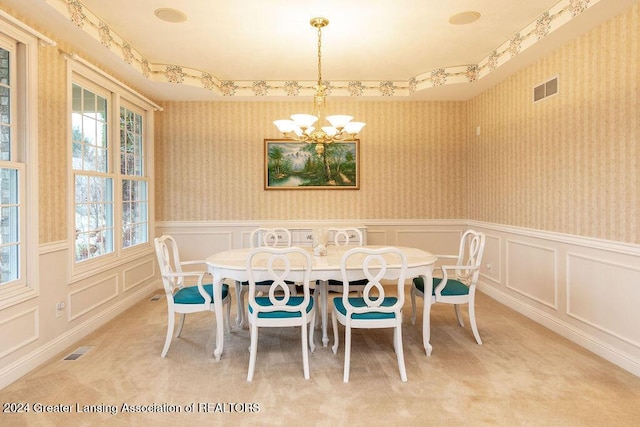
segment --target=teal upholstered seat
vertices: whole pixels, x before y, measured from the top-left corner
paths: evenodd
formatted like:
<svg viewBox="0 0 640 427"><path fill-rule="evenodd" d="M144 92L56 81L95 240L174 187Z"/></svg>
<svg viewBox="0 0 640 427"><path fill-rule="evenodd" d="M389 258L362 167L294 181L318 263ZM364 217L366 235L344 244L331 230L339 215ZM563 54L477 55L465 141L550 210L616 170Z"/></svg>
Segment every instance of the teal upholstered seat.
<svg viewBox="0 0 640 427"><path fill-rule="evenodd" d="M176 242L171 236L164 235L154 240L157 258L168 305L168 318L167 333L161 357L165 357L171 344L175 322L175 313L180 315L179 322L175 336L179 337L182 331L186 314L203 311L214 311L214 288L212 283L202 284L204 276L209 274L205 271L183 271L182 267L186 265L205 265L205 261L181 261ZM228 285L221 284L221 302L225 312L226 331L230 331L229 317L230 313L230 297ZM197 280L197 286L185 286L185 280Z"/></svg>
<svg viewBox="0 0 640 427"><path fill-rule="evenodd" d="M460 281L455 279L448 279L446 285L442 290L441 295L445 296L462 295L468 295L469 291L469 287ZM424 282L421 277L413 278L413 284L420 292L424 293ZM438 285L442 282L442 278L433 278L433 286L432 295L435 295L435 290Z"/></svg>
<svg viewBox="0 0 640 427"><path fill-rule="evenodd" d="M280 318L301 317L301 312L276 311L271 312L263 312L258 314L258 317L263 318ZM255 297L256 304L262 307L270 306L272 305L268 297ZM303 303L303 297L291 297L287 303L288 306L297 306ZM312 311L315 303L311 298L307 305L306 312L308 313ZM251 314L253 313L253 307L249 305L248 309Z"/></svg>
<svg viewBox="0 0 640 427"><path fill-rule="evenodd" d="M204 304L204 299L200 293L197 286L189 286L181 289L176 292L173 297L174 299L174 303L181 304ZM204 284L203 287L206 293L210 295L213 302L213 284ZM229 289L228 285L224 284L222 286L222 298L223 300L227 297Z"/></svg>
<svg viewBox="0 0 640 427"><path fill-rule="evenodd" d="M343 381L349 382L351 345L351 330L355 328L361 329L394 328L394 336L393 343L397 358L401 380L406 383L407 378L403 355L402 332L402 307L404 303L404 285L407 268L407 258L403 251L397 248L390 247L375 249L363 247L355 247L345 252L341 259L341 273L343 280L342 296L333 298L332 322L334 338L333 353L337 353L339 340L338 331L338 323L345 326L345 351ZM349 279L349 273L353 275L356 271L356 266L362 269L362 276L367 277L362 292L362 297L350 297L352 283ZM396 288L397 296L386 296L386 291L381 281L397 281ZM400 265L400 268L388 268L388 265Z"/></svg>
<svg viewBox="0 0 640 427"><path fill-rule="evenodd" d="M450 264L445 261L441 267L442 273L442 278L434 278L431 296L425 299L425 304L446 303L454 305L455 312L460 326L464 326L459 306L463 304L468 304L469 314L469 319L474 337L480 346L482 343L477 328L475 317L475 292L486 238L484 233L468 230L463 233L460 242L458 255L437 255L440 260L453 260ZM411 322L415 325L416 317L416 296L424 298L424 281L422 277L413 278L411 290L412 310Z"/></svg>
<svg viewBox="0 0 640 427"><path fill-rule="evenodd" d="M372 311L362 313L354 313L351 318L364 320L369 319L392 319L397 315L392 312ZM342 297L336 297L333 299L335 308L338 312L344 316L346 316L347 311L344 304ZM349 297L348 300L353 307L358 307L360 308L367 307L367 305L363 298ZM383 307L389 308L394 306L399 299L395 297L385 297L381 305Z"/></svg>

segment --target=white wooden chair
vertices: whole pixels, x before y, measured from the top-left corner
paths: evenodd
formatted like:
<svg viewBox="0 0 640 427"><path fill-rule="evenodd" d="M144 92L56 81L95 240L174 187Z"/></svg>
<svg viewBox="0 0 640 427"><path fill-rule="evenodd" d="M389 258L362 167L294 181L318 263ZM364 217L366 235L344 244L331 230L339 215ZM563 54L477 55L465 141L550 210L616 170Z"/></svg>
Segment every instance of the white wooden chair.
<svg viewBox="0 0 640 427"><path fill-rule="evenodd" d="M175 337L179 337L182 331L186 314L204 311L214 311L213 297L214 293L212 283L204 283L203 280L208 271L183 271L183 266L198 265L204 265L205 261L181 261L176 242L171 236L164 235L154 240L157 258L168 305L168 325L165 343L160 357L165 357L171 344L175 321L175 314L181 314ZM227 284L222 284L222 302L225 309L225 318L227 331L231 331L229 322L231 297ZM185 286L185 279L196 279L196 286Z"/></svg>
<svg viewBox="0 0 640 427"><path fill-rule="evenodd" d="M362 246L364 243L364 238L362 232L357 228L329 228L326 233L334 235L331 244L337 246ZM330 280L325 283L326 288L324 291L326 296L330 292L337 292L342 293L343 287L342 281L336 280ZM350 292L357 292L360 297L367 282L366 280L351 281L349 285ZM317 308L321 306L318 302L319 294L322 289L323 288L318 280L314 292L314 297ZM322 313L320 308L317 309L317 315L320 316L324 312L328 312L328 308L322 307Z"/></svg>
<svg viewBox="0 0 640 427"><path fill-rule="evenodd" d="M378 249L360 248L356 247L346 252L343 256L341 262L341 270L344 284L342 297L334 297L332 316L334 339L333 352L337 354L338 346L338 322L345 326L345 343L344 382L349 382L351 343L351 328L394 328L394 348L397 358L401 380L406 383L407 379L403 353L402 332L402 309L404 302L404 285L407 267L407 258L403 251L397 248L390 247ZM350 297L350 284L349 269L353 270L355 263L361 266L367 281L361 297ZM387 296L381 282L383 280L397 280L397 297ZM387 268L389 258L394 258L393 264L401 264L400 273Z"/></svg>
<svg viewBox="0 0 640 427"><path fill-rule="evenodd" d="M248 256L246 267L249 277L248 306L248 318L251 336L250 357L247 381L252 381L254 374L257 355L258 331L260 327L301 327L301 337L304 379L309 379L309 366L308 345L313 352L315 348L306 328L308 323L312 332L315 320L315 311L314 302L310 295L310 277L312 262L310 254L303 249L296 247L281 248L267 247L253 248ZM303 296L293 296L289 290L289 280L292 268L303 270L302 286L303 290ZM258 296L257 283L270 282L269 288L265 296ZM263 269L266 262L267 270ZM257 268L261 264L263 268Z"/></svg>
<svg viewBox="0 0 640 427"><path fill-rule="evenodd" d="M283 228L258 228L252 231L250 239L250 244L252 248L261 247L290 247L292 242L292 238L290 230ZM237 304L237 312L236 323L241 329L244 325L246 316L245 312L244 297L248 290L249 282L236 282L235 285ZM263 283L258 283L257 288L259 292L268 291L270 283L268 280ZM296 296L296 288L294 283L289 283L289 290Z"/></svg>
<svg viewBox="0 0 640 427"><path fill-rule="evenodd" d="M475 310L475 292L483 255L486 237L484 233L468 229L463 235L460 242L459 253L455 255L437 255L437 258L452 259L455 264L439 266L442 271L442 278L434 278L431 299L425 300L425 304L444 303L453 304L459 325L464 328L464 323L460 311L460 304L468 304L469 321L476 341L480 346L482 342L476 325ZM424 298L424 281L420 278L414 278L411 289L412 315L411 322L415 325L416 315L416 296Z"/></svg>

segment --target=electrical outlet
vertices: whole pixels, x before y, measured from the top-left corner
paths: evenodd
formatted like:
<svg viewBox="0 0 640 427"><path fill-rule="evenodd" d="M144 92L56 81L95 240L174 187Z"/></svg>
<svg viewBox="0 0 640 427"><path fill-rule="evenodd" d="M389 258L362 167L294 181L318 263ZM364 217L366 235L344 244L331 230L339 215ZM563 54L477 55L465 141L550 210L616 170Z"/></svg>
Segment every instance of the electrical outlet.
<svg viewBox="0 0 640 427"><path fill-rule="evenodd" d="M65 308L65 304L62 300L61 302L56 303L56 318L57 318L61 317Z"/></svg>

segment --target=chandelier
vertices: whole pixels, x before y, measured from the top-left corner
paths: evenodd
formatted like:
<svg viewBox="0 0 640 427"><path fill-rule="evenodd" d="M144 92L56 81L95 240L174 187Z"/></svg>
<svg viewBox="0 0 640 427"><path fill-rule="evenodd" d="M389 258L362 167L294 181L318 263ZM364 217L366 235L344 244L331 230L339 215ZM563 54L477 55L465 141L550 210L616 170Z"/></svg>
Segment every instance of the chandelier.
<svg viewBox="0 0 640 427"><path fill-rule="evenodd" d="M318 46L317 50L318 60L318 78L315 90L313 109L311 114L291 114L291 119L275 120L274 124L286 138L295 141L315 143L317 150L325 144L341 141L347 142L355 140L358 133L365 126L365 122L352 122L353 117L348 115L334 115L326 116L326 87L322 83L321 60L321 29L330 23L326 18L319 17L311 19L310 24L318 30ZM321 126L325 119L331 126Z"/></svg>

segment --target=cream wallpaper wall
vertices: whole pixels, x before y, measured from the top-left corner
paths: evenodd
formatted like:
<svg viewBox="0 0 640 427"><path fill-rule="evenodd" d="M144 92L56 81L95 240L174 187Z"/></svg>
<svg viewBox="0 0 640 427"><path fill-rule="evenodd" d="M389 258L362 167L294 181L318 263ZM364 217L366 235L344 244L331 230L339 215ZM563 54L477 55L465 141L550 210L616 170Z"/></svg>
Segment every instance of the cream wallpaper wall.
<svg viewBox="0 0 640 427"><path fill-rule="evenodd" d="M328 219L412 219L465 218L640 244L638 221L640 181L639 163L640 5L568 44L468 102L428 102L340 100L329 98L330 107L336 112L345 111L368 123L361 134L361 190L323 190L263 191L263 139L279 137L271 121L309 108L309 102L292 101L220 102L171 102L163 104L164 111L156 113L156 220L165 221ZM67 163L66 124L65 63L56 48L40 47L40 165L40 242L44 243L67 239ZM561 93L534 105L531 101L533 86L558 74Z"/></svg>
<svg viewBox="0 0 640 427"><path fill-rule="evenodd" d="M640 244L638 216L640 209L640 6L636 5L627 12L582 36L470 101L468 131L471 178L466 192L470 195L469 215L472 219ZM559 94L533 104L533 87L555 75L559 76ZM481 128L481 136L476 136L476 126Z"/></svg>
<svg viewBox="0 0 640 427"><path fill-rule="evenodd" d="M38 85L39 99L38 109L39 113L38 131L40 140L38 145L39 171L39 234L41 243L58 241L67 239L67 217L68 207L67 200L68 156L67 133L67 101L66 80L67 72L66 63L60 54L58 48L46 46L40 46L39 51L39 81ZM66 46L62 45L59 47L64 50Z"/></svg>
<svg viewBox="0 0 640 427"><path fill-rule="evenodd" d="M441 218L465 218L464 192L466 176L464 161L467 108L464 102L352 102L329 99L329 107L336 112L346 112L368 123L361 134L360 151L360 190L264 190L264 139L280 137L272 121L311 108L311 102L173 102L162 104L165 110L156 115L156 184L157 219L162 221L338 219Z"/></svg>

